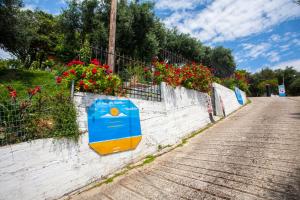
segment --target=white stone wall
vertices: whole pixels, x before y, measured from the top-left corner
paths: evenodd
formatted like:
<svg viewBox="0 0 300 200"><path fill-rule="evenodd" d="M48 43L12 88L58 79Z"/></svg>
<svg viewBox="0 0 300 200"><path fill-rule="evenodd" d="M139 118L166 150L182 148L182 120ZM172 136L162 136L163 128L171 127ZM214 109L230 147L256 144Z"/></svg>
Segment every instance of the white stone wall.
<svg viewBox="0 0 300 200"><path fill-rule="evenodd" d="M245 92L241 90L239 91L241 91L241 94L243 101L244 106L247 102L247 97Z"/></svg>
<svg viewBox="0 0 300 200"><path fill-rule="evenodd" d="M206 125L210 122L207 110L207 94L181 88L174 89L162 83L162 102L155 102L136 99L131 99L140 110L140 114L142 133L142 141L135 150L103 156L99 155L89 148L88 143L88 133L84 133L77 143L67 140L41 139L8 146L0 147L0 200L4 200L20 199L24 200L41 199L54 199L110 174L132 162L139 160L149 154L155 153L158 149L158 145L170 145L174 144L193 131L197 130ZM86 109L96 98L108 98L112 99L117 97L111 97L82 93L77 93L74 100L77 106L78 112L78 122L81 130L87 130L87 116Z"/></svg>
<svg viewBox="0 0 300 200"><path fill-rule="evenodd" d="M239 104L234 91L219 84L215 83L213 83L213 87L215 88L215 92L216 106L217 115L223 115L222 108L221 100L222 98L224 108L225 110L225 114L227 115L238 109L238 108L242 106L242 105ZM246 98L246 94L242 91L241 90L243 99ZM246 100L245 101L246 103Z"/></svg>

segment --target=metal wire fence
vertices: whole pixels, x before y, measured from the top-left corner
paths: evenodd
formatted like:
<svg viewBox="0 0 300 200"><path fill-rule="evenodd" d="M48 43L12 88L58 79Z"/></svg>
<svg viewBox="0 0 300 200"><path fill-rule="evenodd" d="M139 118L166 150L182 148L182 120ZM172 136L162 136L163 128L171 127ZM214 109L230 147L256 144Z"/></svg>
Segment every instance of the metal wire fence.
<svg viewBox="0 0 300 200"><path fill-rule="evenodd" d="M123 88L126 92L127 97L141 99L151 101L158 101L158 102L162 101L161 93L161 89L160 85L151 84L147 84L135 83L133 84L129 82L124 82L122 86Z"/></svg>
<svg viewBox="0 0 300 200"><path fill-rule="evenodd" d="M182 55L174 53L170 51L162 49L157 57L157 58L159 61L163 61L169 64L171 64L179 67L185 64L189 64L193 63L189 60L183 57Z"/></svg>
<svg viewBox="0 0 300 200"><path fill-rule="evenodd" d="M106 50L102 48L98 48L92 47L92 55L102 63L107 63L107 59L109 54L113 55L115 60L115 73L119 75L123 81L122 88L125 92L126 96L131 98L135 98L152 101L162 101L161 95L161 91L160 86L155 83L151 77L146 77L145 72L145 68L150 71L154 73L154 68L151 63L140 60L116 53L117 54L111 54Z"/></svg>
<svg viewBox="0 0 300 200"><path fill-rule="evenodd" d="M59 86L51 84L47 85L32 86L21 84L13 84L5 85L1 84L0 99L0 146L17 143L40 138L60 136L67 136L78 135L76 128L76 113L72 103L70 101L69 91L58 88Z"/></svg>

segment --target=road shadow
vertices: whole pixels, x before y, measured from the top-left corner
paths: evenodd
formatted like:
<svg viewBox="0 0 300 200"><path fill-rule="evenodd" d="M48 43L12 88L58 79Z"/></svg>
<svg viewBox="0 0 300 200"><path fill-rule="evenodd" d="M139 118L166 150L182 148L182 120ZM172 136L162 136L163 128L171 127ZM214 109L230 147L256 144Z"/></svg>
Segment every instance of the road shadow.
<svg viewBox="0 0 300 200"><path fill-rule="evenodd" d="M300 112L298 113L290 113L291 117L295 119L300 119Z"/></svg>

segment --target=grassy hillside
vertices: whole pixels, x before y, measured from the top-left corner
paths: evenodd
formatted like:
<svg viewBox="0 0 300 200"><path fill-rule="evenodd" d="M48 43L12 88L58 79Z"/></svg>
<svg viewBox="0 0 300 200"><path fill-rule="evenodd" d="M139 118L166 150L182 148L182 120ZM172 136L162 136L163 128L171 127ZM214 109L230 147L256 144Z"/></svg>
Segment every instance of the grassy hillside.
<svg viewBox="0 0 300 200"><path fill-rule="evenodd" d="M52 137L67 137L77 139L80 133L79 133L76 121L76 111L74 106L69 97L69 89L61 85L57 85L55 81L55 77L54 73L34 70L16 70L6 69L0 71L0 146L34 139ZM37 86L41 86L41 93L38 93L30 99L28 93L28 89L31 89ZM12 86L17 93L16 101L11 98L7 89L6 86Z"/></svg>
<svg viewBox="0 0 300 200"><path fill-rule="evenodd" d="M46 95L51 95L55 94L59 86L56 85L55 81L55 77L54 73L44 71L28 70L5 69L0 71L0 85L11 86L18 92L18 96L21 97L26 97L28 88L34 88L35 86L39 86L42 88L42 92L48 94ZM0 91L0 95L5 95L2 93L7 91Z"/></svg>

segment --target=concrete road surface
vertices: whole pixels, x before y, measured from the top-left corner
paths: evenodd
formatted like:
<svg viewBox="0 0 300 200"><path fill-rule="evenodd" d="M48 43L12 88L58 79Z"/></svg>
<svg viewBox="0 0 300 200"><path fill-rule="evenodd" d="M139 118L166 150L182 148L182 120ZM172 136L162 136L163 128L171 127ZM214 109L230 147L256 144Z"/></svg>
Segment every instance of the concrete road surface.
<svg viewBox="0 0 300 200"><path fill-rule="evenodd" d="M116 179L111 183L100 186L72 197L72 199L123 200L136 200L151 199L155 200L196 199L270 199L274 200L289 199L295 199L300 200L300 98L275 98L252 98L252 103L193 138L184 145L158 158L153 162L140 168L132 170L127 174Z"/></svg>

